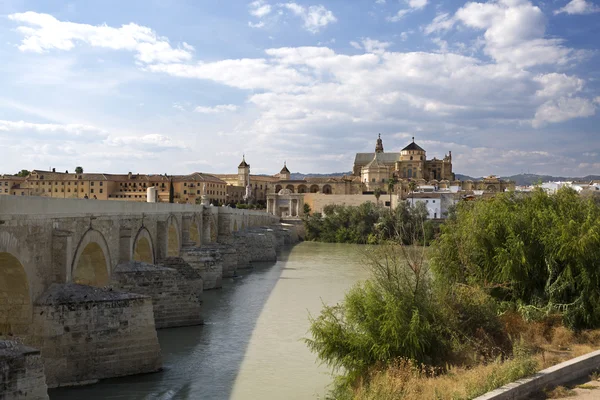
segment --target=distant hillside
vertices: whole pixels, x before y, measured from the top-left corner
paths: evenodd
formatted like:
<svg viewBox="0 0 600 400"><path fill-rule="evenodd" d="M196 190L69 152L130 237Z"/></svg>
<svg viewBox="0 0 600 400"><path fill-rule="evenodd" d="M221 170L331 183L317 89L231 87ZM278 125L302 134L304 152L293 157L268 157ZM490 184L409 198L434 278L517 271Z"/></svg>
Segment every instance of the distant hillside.
<svg viewBox="0 0 600 400"><path fill-rule="evenodd" d="M548 175L526 174L517 174L519 175L505 176L501 177L501 179L514 181L518 185L532 185L539 182L558 181L581 181L586 182L594 180L600 180L600 175L590 175L582 177L561 177ZM483 178L476 178L465 175L459 174L455 174L456 179L463 181L464 180L478 180Z"/></svg>

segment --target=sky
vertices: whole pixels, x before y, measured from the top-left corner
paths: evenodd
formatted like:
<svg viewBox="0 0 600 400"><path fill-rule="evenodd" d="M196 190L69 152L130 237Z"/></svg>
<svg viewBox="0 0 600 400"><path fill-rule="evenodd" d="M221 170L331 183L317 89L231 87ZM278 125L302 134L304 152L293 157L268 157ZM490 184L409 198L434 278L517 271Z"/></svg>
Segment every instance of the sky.
<svg viewBox="0 0 600 400"><path fill-rule="evenodd" d="M92 0L78 1L38 0L0 0L0 173L15 173L22 169L72 170L79 165L87 172L184 174L194 172L235 173L244 153L254 174L277 174L285 161L292 172L321 173L351 171L355 152L372 152L380 132L386 152L399 151L414 139L432 157L440 158L452 150L454 172L476 176L534 173L577 177L600 172L600 0L500 0L468 2L445 0L298 0L289 3L266 0Z"/></svg>

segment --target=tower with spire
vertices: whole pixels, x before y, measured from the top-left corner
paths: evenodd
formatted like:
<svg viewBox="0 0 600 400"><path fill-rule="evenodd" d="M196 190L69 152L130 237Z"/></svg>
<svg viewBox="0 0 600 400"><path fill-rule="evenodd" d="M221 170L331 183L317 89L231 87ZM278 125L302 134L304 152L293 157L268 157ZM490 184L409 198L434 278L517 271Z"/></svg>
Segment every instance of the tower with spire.
<svg viewBox="0 0 600 400"><path fill-rule="evenodd" d="M378 138L376 143L375 152L376 153L383 153L384 151L384 150L382 142L381 135L379 132Z"/></svg>
<svg viewBox="0 0 600 400"><path fill-rule="evenodd" d="M291 174L289 170L286 165L286 163L284 160L284 165L279 174L280 181L281 180L290 180L291 176Z"/></svg>
<svg viewBox="0 0 600 400"><path fill-rule="evenodd" d="M245 153L241 162L238 167L238 185L244 187L248 184L249 184L250 178L250 166L245 160Z"/></svg>

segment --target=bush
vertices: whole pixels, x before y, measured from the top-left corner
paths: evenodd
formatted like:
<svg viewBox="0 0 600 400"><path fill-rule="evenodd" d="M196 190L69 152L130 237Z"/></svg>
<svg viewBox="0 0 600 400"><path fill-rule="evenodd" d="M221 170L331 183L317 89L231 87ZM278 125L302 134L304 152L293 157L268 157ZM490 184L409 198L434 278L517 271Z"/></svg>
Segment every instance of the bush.
<svg viewBox="0 0 600 400"><path fill-rule="evenodd" d="M526 317L537 319L559 311L563 316L565 324L574 329L598 327L600 323L600 207L591 199L582 198L572 189L561 189L554 196L538 190L530 195L500 194L490 199L459 204L454 216L443 225L432 256L432 265L440 279L450 284L459 283L481 286L500 301L516 304Z"/></svg>
<svg viewBox="0 0 600 400"><path fill-rule="evenodd" d="M510 353L510 344L497 315L496 303L480 289L461 286L449 290L439 285L433 285L426 261L424 249L389 244L375 247L366 255L371 271L371 279L352 288L346 295L342 303L332 306L325 306L319 316L311 319L311 329L312 339L305 339L309 347L320 359L335 370L345 370L346 377L345 384L355 382L376 366L385 366L400 358L410 359L417 364L444 369L449 361L466 360L476 353L486 356Z"/></svg>

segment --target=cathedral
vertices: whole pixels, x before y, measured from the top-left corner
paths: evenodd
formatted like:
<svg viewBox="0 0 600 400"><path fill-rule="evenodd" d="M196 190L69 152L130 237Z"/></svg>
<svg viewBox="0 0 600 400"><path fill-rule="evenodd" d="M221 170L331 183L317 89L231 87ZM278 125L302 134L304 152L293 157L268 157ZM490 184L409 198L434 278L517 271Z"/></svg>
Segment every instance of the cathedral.
<svg viewBox="0 0 600 400"><path fill-rule="evenodd" d="M426 151L413 141L398 153L385 153L381 136L380 134L375 145L375 153L357 153L355 159L353 169L353 175L361 177L361 182L369 188L377 186L393 176L398 179L408 179L430 181L454 181L455 179L452 169L452 156L450 152L441 159L433 158L427 161Z"/></svg>

